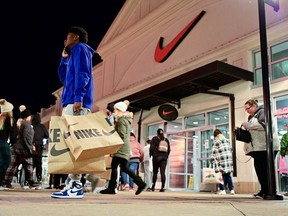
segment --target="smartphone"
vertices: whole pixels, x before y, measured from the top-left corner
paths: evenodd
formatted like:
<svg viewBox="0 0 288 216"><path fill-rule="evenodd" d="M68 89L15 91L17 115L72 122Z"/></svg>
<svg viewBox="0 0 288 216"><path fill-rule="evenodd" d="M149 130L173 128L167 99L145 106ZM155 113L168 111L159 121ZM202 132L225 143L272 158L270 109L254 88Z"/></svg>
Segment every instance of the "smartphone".
<svg viewBox="0 0 288 216"><path fill-rule="evenodd" d="M67 47L64 48L64 49L67 54L70 55L71 49Z"/></svg>

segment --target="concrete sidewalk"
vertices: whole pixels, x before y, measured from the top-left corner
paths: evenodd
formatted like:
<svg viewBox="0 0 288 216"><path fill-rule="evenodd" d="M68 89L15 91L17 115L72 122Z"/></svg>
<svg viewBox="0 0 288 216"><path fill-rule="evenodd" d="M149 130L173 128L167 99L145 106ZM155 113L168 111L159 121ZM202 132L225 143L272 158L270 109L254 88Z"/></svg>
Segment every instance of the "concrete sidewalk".
<svg viewBox="0 0 288 216"><path fill-rule="evenodd" d="M13 191L0 191L0 216L31 216L35 215L48 216L88 216L90 215L109 216L113 215L118 216L149 216L162 215L167 216L190 215L201 216L205 215L210 216L238 216L242 215L249 216L269 216L273 215L278 216L288 216L288 197L284 197L284 200L279 201L273 200L265 200L254 198L251 194L219 195L214 193L194 192L181 192L167 191L161 194L159 191L151 192L144 191L138 196L134 195L134 192L124 191L120 191L115 195L106 195L89 193L85 193L83 199L55 199L50 197L51 193L55 191L46 189L40 190L27 190L17 189Z"/></svg>

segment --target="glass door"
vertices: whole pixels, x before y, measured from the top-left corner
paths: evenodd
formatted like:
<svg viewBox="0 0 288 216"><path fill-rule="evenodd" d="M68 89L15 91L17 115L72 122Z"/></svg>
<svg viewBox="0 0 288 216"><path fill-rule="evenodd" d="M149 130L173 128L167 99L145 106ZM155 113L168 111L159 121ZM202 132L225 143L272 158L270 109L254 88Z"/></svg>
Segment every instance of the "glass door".
<svg viewBox="0 0 288 216"><path fill-rule="evenodd" d="M169 169L167 173L169 173L167 186L172 190L185 190L189 189L194 190L194 166L193 162L194 154L195 131L189 131L185 132L181 132L174 134L167 135L170 141L171 151L169 159L168 167Z"/></svg>
<svg viewBox="0 0 288 216"><path fill-rule="evenodd" d="M199 138L198 161L199 167L197 167L198 174L197 177L198 182L197 187L199 191L210 191L215 189L215 185L205 184L202 183L202 169L209 166L209 162L210 160L209 158L211 154L213 143L214 136L213 135L213 131L215 130L215 126L210 126L199 129L199 134L200 140Z"/></svg>

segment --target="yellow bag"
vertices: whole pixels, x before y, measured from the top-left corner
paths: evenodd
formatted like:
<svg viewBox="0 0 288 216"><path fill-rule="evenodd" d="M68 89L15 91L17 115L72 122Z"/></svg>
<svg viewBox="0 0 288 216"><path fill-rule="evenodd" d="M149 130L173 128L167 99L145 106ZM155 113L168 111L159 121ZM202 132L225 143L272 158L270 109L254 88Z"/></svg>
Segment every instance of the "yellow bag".
<svg viewBox="0 0 288 216"><path fill-rule="evenodd" d="M104 156L97 157L85 160L79 161L75 161L74 157L66 144L62 135L59 127L58 122L61 121L61 117L57 116L51 116L50 126L49 131L49 138L48 161L48 173L59 174L67 174L71 173L75 174L90 173L102 173L106 172L106 160Z"/></svg>
<svg viewBox="0 0 288 216"><path fill-rule="evenodd" d="M69 147L76 161L77 160L84 160L101 156L112 154L118 151L121 146L123 145L123 141L115 129L109 122L104 112L102 111L97 112L86 115L73 116L71 115L64 115L62 119L59 123L60 129L65 141Z"/></svg>

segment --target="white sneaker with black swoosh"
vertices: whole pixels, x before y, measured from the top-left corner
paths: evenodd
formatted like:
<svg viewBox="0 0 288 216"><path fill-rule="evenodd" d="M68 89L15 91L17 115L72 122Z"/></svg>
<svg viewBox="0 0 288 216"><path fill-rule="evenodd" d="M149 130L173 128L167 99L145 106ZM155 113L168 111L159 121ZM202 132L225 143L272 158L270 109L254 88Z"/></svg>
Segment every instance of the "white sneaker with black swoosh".
<svg viewBox="0 0 288 216"><path fill-rule="evenodd" d="M80 182L79 182L74 181L69 183L73 183L69 187L65 188L59 192L56 192L52 193L51 197L54 198L71 199L79 199L83 198L83 190L82 183Z"/></svg>

